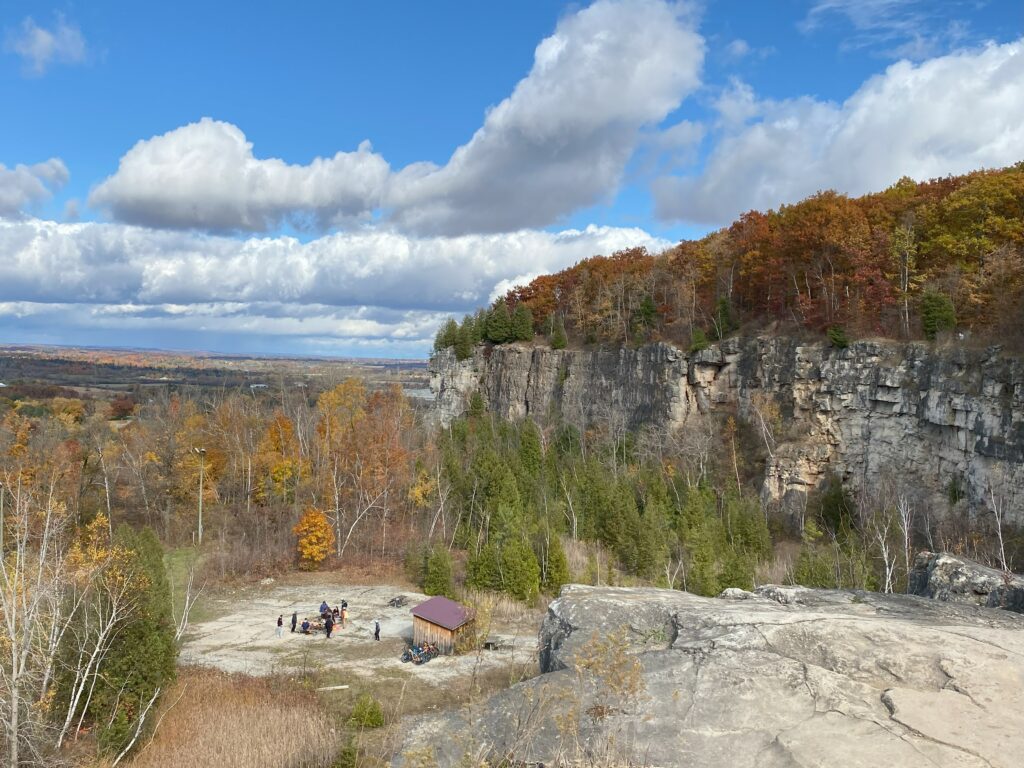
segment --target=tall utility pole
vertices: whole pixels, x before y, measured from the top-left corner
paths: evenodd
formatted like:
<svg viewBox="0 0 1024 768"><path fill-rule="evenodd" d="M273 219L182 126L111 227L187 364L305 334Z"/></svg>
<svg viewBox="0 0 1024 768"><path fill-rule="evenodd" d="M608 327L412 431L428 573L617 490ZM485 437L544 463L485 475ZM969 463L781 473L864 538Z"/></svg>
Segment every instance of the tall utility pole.
<svg viewBox="0 0 1024 768"><path fill-rule="evenodd" d="M198 499L198 516L197 545L201 547L203 536L203 497L204 475L206 448L195 447L191 450L199 456L200 462L199 494Z"/></svg>

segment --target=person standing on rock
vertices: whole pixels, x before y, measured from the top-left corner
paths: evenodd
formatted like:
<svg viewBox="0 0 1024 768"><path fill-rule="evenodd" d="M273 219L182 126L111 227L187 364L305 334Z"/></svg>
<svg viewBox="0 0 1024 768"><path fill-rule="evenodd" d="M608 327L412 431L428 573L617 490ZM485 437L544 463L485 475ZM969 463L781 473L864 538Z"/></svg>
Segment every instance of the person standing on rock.
<svg viewBox="0 0 1024 768"><path fill-rule="evenodd" d="M380 623L379 619L374 619L374 639L379 642L380 639Z"/></svg>
<svg viewBox="0 0 1024 768"><path fill-rule="evenodd" d="M333 616L328 612L324 621L324 625L326 633L326 637L329 639L331 636L334 625Z"/></svg>
<svg viewBox="0 0 1024 768"><path fill-rule="evenodd" d="M298 621L297 618L297 611L292 613L291 622L291 633L295 633Z"/></svg>
<svg viewBox="0 0 1024 768"><path fill-rule="evenodd" d="M283 614L277 618L276 636L280 639L283 635Z"/></svg>

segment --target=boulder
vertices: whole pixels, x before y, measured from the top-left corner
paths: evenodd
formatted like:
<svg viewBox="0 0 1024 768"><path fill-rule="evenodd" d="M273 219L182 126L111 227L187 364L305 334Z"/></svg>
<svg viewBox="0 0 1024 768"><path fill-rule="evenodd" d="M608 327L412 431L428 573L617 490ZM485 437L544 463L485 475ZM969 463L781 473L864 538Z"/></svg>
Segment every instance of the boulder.
<svg viewBox="0 0 1024 768"><path fill-rule="evenodd" d="M921 552L916 558L908 580L908 591L912 594L947 602L966 603L1004 609L1024 614L1024 577L1004 573L969 560L944 553Z"/></svg>
<svg viewBox="0 0 1024 768"><path fill-rule="evenodd" d="M640 588L583 587L569 585L550 606L539 635L539 675L461 711L425 718L411 725L397 766L432 764L445 768L467 761L558 764L585 763L746 768L795 766L962 766L1000 768L1019 766L1024 740L1024 615L906 596L769 587L754 593L730 590L722 598L704 598L677 591Z"/></svg>

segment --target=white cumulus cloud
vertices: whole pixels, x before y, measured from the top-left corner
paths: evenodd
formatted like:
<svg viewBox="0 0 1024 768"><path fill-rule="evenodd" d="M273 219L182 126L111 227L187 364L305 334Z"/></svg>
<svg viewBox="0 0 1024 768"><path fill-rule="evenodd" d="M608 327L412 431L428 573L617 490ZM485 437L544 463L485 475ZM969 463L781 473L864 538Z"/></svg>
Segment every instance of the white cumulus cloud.
<svg viewBox="0 0 1024 768"><path fill-rule="evenodd" d="M884 188L904 175L922 179L1012 164L1024 159L1024 39L1009 43L958 52L916 64L901 60L867 81L841 105L807 97L775 101L757 101L749 87L735 83L719 103L720 132L713 150L698 175L661 177L652 185L659 218L721 225L747 209L776 207L829 187L854 195Z"/></svg>
<svg viewBox="0 0 1024 768"><path fill-rule="evenodd" d="M655 0L620 2L602 0L560 21L554 34L538 44L532 69L507 98L489 112L483 125L468 143L459 148L444 167L412 166L399 173L390 200L396 221L414 230L430 232L503 231L526 226L543 226L576 209L600 201L615 191L640 138L640 128L660 123L699 83L705 45L679 7Z"/></svg>
<svg viewBox="0 0 1024 768"><path fill-rule="evenodd" d="M100 184L90 195L89 203L109 210L114 217L125 222L170 228L199 228L221 231L234 230L267 231L286 221L300 226L312 222L321 228L369 215L380 204L390 170L388 164L365 142L354 152L339 152L331 158L317 158L307 165L290 165L279 159L257 159L242 130L231 124L206 118L148 140L140 141L122 157L117 173Z"/></svg>
<svg viewBox="0 0 1024 768"><path fill-rule="evenodd" d="M17 217L34 204L47 200L68 182L69 174L66 165L58 158L52 158L44 162L32 165L18 164L11 169L0 163L0 217Z"/></svg>
<svg viewBox="0 0 1024 768"><path fill-rule="evenodd" d="M480 129L441 166L423 161L395 171L367 145L301 166L258 157L239 127L207 118L134 145L121 160L118 171L95 188L88 201L124 222L168 228L266 232L285 222L323 228L377 216L405 231L423 235L456 235L471 232L506 232L552 224L571 212L607 198L615 192L646 127L658 125L699 84L705 46L682 5L656 0L601 0L560 20L553 34L537 46L532 69L507 98L488 111Z"/></svg>
<svg viewBox="0 0 1024 768"><path fill-rule="evenodd" d="M0 222L0 315L9 318L36 318L40 327L60 316L67 327L231 333L237 336L265 334L331 340L338 345L349 339L401 340L425 350L440 319L450 313L458 314L488 302L496 286L528 276L557 270L592 255L643 245L654 252L670 245L639 230L595 226L555 233L527 229L510 233L421 238L374 230L332 234L306 243L290 237L239 239L117 224L70 223L25 219Z"/></svg>

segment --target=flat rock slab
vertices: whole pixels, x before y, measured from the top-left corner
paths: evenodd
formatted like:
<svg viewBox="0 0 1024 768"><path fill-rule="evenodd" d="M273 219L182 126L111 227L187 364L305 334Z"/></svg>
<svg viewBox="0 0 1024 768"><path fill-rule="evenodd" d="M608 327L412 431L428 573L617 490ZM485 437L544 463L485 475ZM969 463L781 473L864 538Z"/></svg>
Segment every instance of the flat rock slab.
<svg viewBox="0 0 1024 768"><path fill-rule="evenodd" d="M428 751L442 768L454 765L469 755L547 764L602 759L652 766L755 767L957 766L1017 768L1024 752L1024 617L1006 612L908 597L795 588L763 588L758 595L737 590L722 598L703 598L672 590L567 587L552 604L540 632L540 676L496 695L480 706L419 721L411 730L402 754L412 757Z"/></svg>

